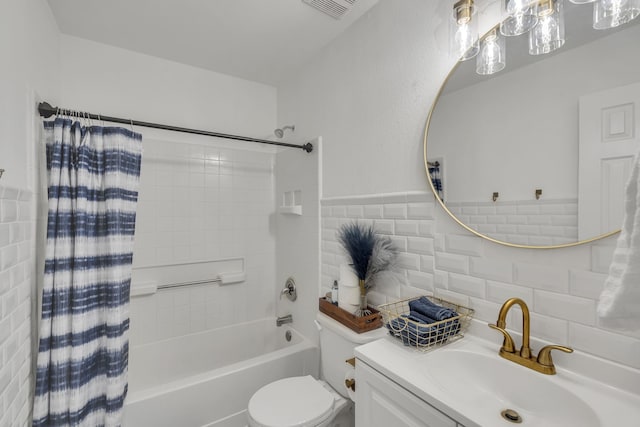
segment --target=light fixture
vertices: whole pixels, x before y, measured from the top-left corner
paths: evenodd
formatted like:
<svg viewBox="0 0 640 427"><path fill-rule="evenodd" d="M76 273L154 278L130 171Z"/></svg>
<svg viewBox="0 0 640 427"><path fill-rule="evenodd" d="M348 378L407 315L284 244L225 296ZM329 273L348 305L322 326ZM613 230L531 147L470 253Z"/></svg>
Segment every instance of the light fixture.
<svg viewBox="0 0 640 427"><path fill-rule="evenodd" d="M506 66L505 43L504 38L500 37L495 27L487 34L480 44L480 49L476 61L476 72L481 75L489 75L500 71Z"/></svg>
<svg viewBox="0 0 640 427"><path fill-rule="evenodd" d="M563 45L565 41L564 23L563 4L563 0L540 0L538 4L538 23L529 33L529 53L532 55L537 55L549 53L557 49Z"/></svg>
<svg viewBox="0 0 640 427"><path fill-rule="evenodd" d="M564 0L501 0L507 17L499 26L494 28L479 42L477 29L478 25L474 0L458 0L453 6L453 19L450 19L450 34L451 52L461 61L470 59L477 55L476 64L476 74L487 75L499 72L506 67L506 39L499 35L517 35L529 32L529 54L538 55L550 53L563 46L565 41ZM603 29L612 28L628 22L640 16L640 0L569 0L573 3L578 4L594 3L593 18L594 29Z"/></svg>
<svg viewBox="0 0 640 427"><path fill-rule="evenodd" d="M462 61L470 59L477 55L479 48L479 39L477 19L475 17L476 12L473 0L460 0L453 5L453 17L450 28L451 32L451 52L457 58Z"/></svg>
<svg viewBox="0 0 640 427"><path fill-rule="evenodd" d="M525 0L504 0L504 12L507 16L500 25L500 33L506 36L517 36L525 33L533 28L536 24L538 20L537 13L537 1Z"/></svg>
<svg viewBox="0 0 640 427"><path fill-rule="evenodd" d="M594 3L593 18L593 29L606 29L613 28L626 23L637 17L640 13L640 0L599 0Z"/></svg>

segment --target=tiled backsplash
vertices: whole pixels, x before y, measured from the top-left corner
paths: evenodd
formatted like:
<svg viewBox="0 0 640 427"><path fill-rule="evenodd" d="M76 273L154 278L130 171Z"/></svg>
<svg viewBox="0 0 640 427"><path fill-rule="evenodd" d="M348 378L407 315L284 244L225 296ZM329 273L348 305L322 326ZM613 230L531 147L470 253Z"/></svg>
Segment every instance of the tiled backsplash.
<svg viewBox="0 0 640 427"><path fill-rule="evenodd" d="M531 330L533 339L571 346L578 351L570 356L558 355L558 360L567 362L577 369L583 369L602 381L616 382L622 387L639 391L636 379L640 379L640 342L637 337L598 328L596 316L597 301L604 283L615 240L609 239L601 243L554 250L539 250L508 248L471 235L454 223L435 202L431 193L414 192L404 193L322 199L322 294L326 293L339 275L339 264L346 261L343 250L336 240L336 232L340 225L354 220L372 224L379 233L389 235L401 250L399 274L376 286L370 293L369 303L378 304L422 294L432 294L475 309L479 333L500 341L485 324L495 322L500 306L509 297L520 297L526 301L531 311ZM516 331L521 331L520 313L515 309L509 313L508 327Z"/></svg>
<svg viewBox="0 0 640 427"><path fill-rule="evenodd" d="M561 199L555 200L543 199L534 201L490 202L447 202L447 208L461 221L481 233L499 240L517 244L530 245L554 245L575 242L578 235L578 210L577 199Z"/></svg>
<svg viewBox="0 0 640 427"><path fill-rule="evenodd" d="M31 352L31 298L33 261L32 252L33 222L31 208L32 192L0 186L0 426L28 425L30 392Z"/></svg>
<svg viewBox="0 0 640 427"><path fill-rule="evenodd" d="M142 163L133 265L134 269L143 267L217 260L241 257L245 260L246 282L221 286L215 283L182 288L159 290L156 294L133 297L131 301L131 342L135 345L272 315L272 289L275 282L275 239L272 223L275 206L273 173L275 154L271 151L231 149L210 139L203 144L151 139L144 140L145 149Z"/></svg>
<svg viewBox="0 0 640 427"><path fill-rule="evenodd" d="M435 207L433 197L424 193L403 194L365 196L325 199L321 201L322 227L322 288L325 292L329 290L333 281L339 277L339 264L347 261L343 251L336 239L336 231L342 224L353 221L373 224L378 233L389 235L400 251L399 264L402 274L383 286L378 286L370 294L370 303L387 303L387 297L398 298L405 296L406 292L414 291L432 293L434 288L435 223L433 214Z"/></svg>

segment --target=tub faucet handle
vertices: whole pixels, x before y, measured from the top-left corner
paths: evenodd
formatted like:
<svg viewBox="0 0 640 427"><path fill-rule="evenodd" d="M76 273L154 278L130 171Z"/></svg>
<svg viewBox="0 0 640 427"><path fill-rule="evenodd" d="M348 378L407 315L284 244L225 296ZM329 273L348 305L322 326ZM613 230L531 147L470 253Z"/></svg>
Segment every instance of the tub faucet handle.
<svg viewBox="0 0 640 427"><path fill-rule="evenodd" d="M285 283L285 287L281 290L280 294L280 298L282 298L282 296L286 296L289 300L293 302L297 299L297 293L294 279L290 276Z"/></svg>

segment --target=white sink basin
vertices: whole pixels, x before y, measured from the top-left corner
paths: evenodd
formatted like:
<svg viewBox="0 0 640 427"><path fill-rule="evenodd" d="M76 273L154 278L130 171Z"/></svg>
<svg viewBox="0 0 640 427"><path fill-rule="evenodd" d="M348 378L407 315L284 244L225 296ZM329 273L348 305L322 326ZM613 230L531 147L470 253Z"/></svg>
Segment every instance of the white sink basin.
<svg viewBox="0 0 640 427"><path fill-rule="evenodd" d="M517 425L506 420L501 420L501 412L508 409L516 412L521 418L521 426L565 427L570 426L593 427L601 426L596 413L581 399L567 389L551 381L549 377L501 358L497 355L490 356L476 352L449 349L445 347L428 355L429 364L422 367L422 373L467 405L474 405L478 411L489 416L494 415L496 419L496 425Z"/></svg>
<svg viewBox="0 0 640 427"><path fill-rule="evenodd" d="M501 343L487 341L468 336L460 340L425 353L410 349L391 337L372 342L356 348L356 357L465 427L601 427L640 426L640 396L601 383L559 367L557 375L545 375L502 358L497 354ZM515 411L523 420L520 424L513 423L501 417L501 412L508 409Z"/></svg>

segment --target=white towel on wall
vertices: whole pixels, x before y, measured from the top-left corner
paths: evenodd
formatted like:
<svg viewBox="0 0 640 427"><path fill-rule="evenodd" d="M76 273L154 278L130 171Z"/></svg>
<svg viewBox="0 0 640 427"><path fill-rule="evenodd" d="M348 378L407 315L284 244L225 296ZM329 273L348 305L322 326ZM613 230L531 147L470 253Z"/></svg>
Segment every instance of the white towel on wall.
<svg viewBox="0 0 640 427"><path fill-rule="evenodd" d="M623 223L614 253L608 276L605 282L604 289L600 296L597 311L601 326L628 331L640 331L640 152L635 156L632 172L626 187L625 198L625 209Z"/></svg>

